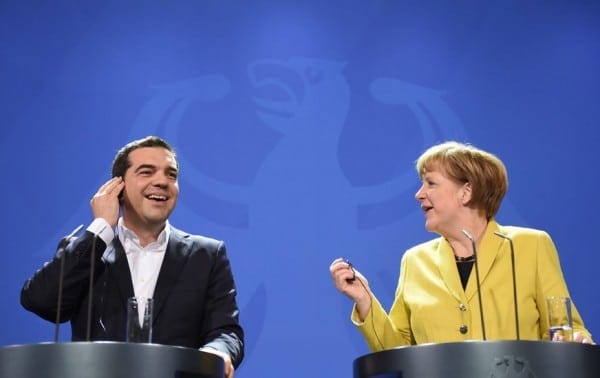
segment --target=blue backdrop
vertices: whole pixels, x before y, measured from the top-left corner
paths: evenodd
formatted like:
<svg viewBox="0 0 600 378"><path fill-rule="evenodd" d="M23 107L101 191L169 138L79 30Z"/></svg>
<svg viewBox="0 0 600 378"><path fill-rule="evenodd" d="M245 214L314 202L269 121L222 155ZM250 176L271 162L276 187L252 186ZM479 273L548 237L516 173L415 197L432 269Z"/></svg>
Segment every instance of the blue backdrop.
<svg viewBox="0 0 600 378"><path fill-rule="evenodd" d="M3 1L0 5L1 159L2 237L0 346L53 340L54 326L21 309L18 296L23 282L53 254L58 239L80 224L90 222L89 198L107 178L116 149L132 139L155 133L168 139L177 149L181 166L180 199L171 221L176 227L226 240L238 286L242 321L247 333L247 353L237 377L350 377L353 360L369 351L349 322L351 302L334 289L327 267L335 257L347 257L363 272L386 307L390 306L404 249L430 238L414 195L420 183L413 162L428 145L450 139L466 141L496 153L509 169L510 189L497 218L500 223L537 227L549 232L556 243L571 294L590 330L600 338L600 304L596 279L599 257L593 242L600 226L598 153L600 109L600 5L593 1L360 1L338 0L270 1ZM69 326L61 327L61 340L69 340Z"/></svg>

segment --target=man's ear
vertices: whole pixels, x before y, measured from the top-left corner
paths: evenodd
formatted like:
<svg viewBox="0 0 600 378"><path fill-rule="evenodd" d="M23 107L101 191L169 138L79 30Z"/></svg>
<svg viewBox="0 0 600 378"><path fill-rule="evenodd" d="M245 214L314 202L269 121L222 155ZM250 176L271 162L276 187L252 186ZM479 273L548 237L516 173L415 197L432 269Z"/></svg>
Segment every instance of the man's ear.
<svg viewBox="0 0 600 378"><path fill-rule="evenodd" d="M118 197L120 207L121 206L123 205L124 195L125 188L123 188L119 194Z"/></svg>

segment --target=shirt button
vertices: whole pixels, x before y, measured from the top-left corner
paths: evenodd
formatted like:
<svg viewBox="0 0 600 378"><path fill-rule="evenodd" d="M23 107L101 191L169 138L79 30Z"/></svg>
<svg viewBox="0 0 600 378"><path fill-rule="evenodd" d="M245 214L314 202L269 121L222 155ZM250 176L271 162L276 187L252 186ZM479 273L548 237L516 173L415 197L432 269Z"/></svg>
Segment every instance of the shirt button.
<svg viewBox="0 0 600 378"><path fill-rule="evenodd" d="M460 303L459 308L461 311L466 311L466 306L462 303Z"/></svg>
<svg viewBox="0 0 600 378"><path fill-rule="evenodd" d="M466 325L462 325L459 329L460 333L462 334L466 334L468 330L468 327Z"/></svg>

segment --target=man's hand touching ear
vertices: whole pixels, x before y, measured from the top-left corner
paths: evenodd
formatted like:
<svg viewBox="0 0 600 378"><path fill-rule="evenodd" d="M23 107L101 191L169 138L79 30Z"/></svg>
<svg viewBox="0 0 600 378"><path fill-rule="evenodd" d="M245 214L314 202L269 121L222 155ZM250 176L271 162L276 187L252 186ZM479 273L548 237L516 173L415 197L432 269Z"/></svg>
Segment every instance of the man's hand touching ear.
<svg viewBox="0 0 600 378"><path fill-rule="evenodd" d="M114 177L101 186L90 201L90 205L95 218L102 218L105 220L114 228L118 222L120 206L119 201L119 195L124 188L125 184L121 177Z"/></svg>

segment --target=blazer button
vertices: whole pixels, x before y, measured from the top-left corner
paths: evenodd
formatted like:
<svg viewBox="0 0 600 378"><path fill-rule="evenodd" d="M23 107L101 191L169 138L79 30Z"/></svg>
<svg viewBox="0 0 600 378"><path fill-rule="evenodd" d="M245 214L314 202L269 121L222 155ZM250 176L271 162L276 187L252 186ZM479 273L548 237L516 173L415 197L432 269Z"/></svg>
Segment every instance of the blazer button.
<svg viewBox="0 0 600 378"><path fill-rule="evenodd" d="M468 330L468 327L466 325L462 325L459 329L460 333L462 334L466 334Z"/></svg>
<svg viewBox="0 0 600 378"><path fill-rule="evenodd" d="M459 307L460 311L464 311L463 312L467 310L465 305L462 303L460 303Z"/></svg>

